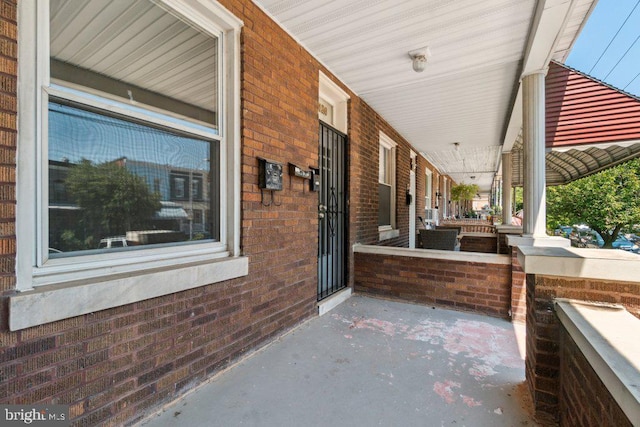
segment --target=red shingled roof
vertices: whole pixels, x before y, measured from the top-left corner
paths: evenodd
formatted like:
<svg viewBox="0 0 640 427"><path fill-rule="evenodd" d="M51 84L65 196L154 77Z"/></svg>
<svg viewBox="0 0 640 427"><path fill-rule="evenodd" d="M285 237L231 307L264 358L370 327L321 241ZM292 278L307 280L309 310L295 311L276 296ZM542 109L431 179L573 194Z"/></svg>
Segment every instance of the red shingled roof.
<svg viewBox="0 0 640 427"><path fill-rule="evenodd" d="M640 139L640 99L580 72L558 63L552 61L546 79L546 147L566 147L578 145L627 141Z"/></svg>

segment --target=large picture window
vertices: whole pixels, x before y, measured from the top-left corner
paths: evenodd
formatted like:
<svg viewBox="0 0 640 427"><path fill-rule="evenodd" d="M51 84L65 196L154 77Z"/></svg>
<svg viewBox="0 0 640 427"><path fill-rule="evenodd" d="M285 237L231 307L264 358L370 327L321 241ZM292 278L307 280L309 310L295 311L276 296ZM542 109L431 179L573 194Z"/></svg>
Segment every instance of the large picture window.
<svg viewBox="0 0 640 427"><path fill-rule="evenodd" d="M115 248L104 243L116 240L126 242L122 250L144 249L149 245L176 244L180 242L218 240L218 223L205 224L203 231L193 235L194 202L200 210L215 212L219 209L217 179L211 179L218 172L219 118L218 37L190 25L148 0L117 2L102 0L50 0L50 72L56 97L50 95L48 111L48 152L49 174L49 185L56 192L49 196L47 245L50 258ZM61 192L66 197L65 204L56 199ZM117 115L106 109L114 105L118 107ZM131 14L144 17L132 22ZM206 177L208 193L202 192Z"/></svg>
<svg viewBox="0 0 640 427"><path fill-rule="evenodd" d="M17 234L19 238L17 262L18 294L10 299L10 328L18 329L248 274L248 262L239 256L240 192L239 147L239 58L241 21L214 0L194 2L169 0L43 0L19 3L18 172ZM83 289L87 286L102 287L100 293ZM40 285L49 285L46 290L33 293Z"/></svg>
<svg viewBox="0 0 640 427"><path fill-rule="evenodd" d="M219 170L218 142L179 133L173 130L130 121L125 118L112 116L103 111L90 111L84 106L53 99L49 103L49 187L59 186L49 196L49 256L53 258L77 252L101 249L113 249L117 246L104 243L115 241L126 242L122 250L144 249L149 245L218 239L218 224L208 223L193 235L193 207L206 211L218 211L218 190L210 178ZM203 180L208 183L208 191L202 192Z"/></svg>

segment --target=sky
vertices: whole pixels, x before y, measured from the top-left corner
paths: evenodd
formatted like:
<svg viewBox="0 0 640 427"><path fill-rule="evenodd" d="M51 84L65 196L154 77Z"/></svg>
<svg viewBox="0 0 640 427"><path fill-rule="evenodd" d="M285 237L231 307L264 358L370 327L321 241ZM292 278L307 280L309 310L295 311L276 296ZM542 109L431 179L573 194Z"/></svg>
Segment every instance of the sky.
<svg viewBox="0 0 640 427"><path fill-rule="evenodd" d="M640 96L640 0L599 0L566 61L567 65L629 93Z"/></svg>

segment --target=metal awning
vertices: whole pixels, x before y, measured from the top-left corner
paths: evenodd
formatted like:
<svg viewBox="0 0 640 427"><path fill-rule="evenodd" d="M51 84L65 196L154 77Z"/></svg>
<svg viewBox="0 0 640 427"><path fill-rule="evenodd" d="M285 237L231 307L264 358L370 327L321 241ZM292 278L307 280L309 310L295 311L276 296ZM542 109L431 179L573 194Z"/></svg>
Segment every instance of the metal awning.
<svg viewBox="0 0 640 427"><path fill-rule="evenodd" d="M189 217L187 213L182 206L176 203L172 202L165 201L161 201L162 208L154 214L154 219L159 220L173 220L188 219Z"/></svg>
<svg viewBox="0 0 640 427"><path fill-rule="evenodd" d="M604 144L600 147L592 146L579 147L563 150L551 150L546 153L546 182L548 186L565 184L590 175L640 156L640 141L634 141L618 145ZM517 187L523 185L524 174L523 169L524 163L522 145L522 141L518 141L513 147L512 156L513 168L512 185Z"/></svg>
<svg viewBox="0 0 640 427"><path fill-rule="evenodd" d="M640 156L640 99L583 73L559 63L552 62L546 80L546 185L561 185L598 172ZM522 134L519 134L512 149L512 185L523 186L524 164Z"/></svg>

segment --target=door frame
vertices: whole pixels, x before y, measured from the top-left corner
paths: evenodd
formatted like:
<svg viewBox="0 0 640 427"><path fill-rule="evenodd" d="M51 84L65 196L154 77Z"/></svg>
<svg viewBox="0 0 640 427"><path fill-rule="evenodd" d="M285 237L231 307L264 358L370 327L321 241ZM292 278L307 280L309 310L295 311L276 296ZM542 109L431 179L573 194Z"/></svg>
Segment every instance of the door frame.
<svg viewBox="0 0 640 427"><path fill-rule="evenodd" d="M336 294L346 294L346 299L352 293L349 284L349 254L348 249L349 235L349 213L348 209L349 193L349 168L348 111L348 102L351 96L341 88L330 78L319 70L318 111L318 117L322 124L344 135L344 141L343 154L345 159L342 180L344 187L344 220L343 239L345 247L342 251L342 265L344 265L344 288ZM332 308L336 298L326 298L318 303L320 315ZM320 268L321 235L320 222L318 228L318 267L317 288L320 289L321 276L319 272ZM319 139L318 144L319 151L322 144ZM323 154L319 152L318 159ZM317 129L321 129L320 122ZM321 163L317 167L322 168ZM326 302L332 300L331 304ZM322 308L331 305L329 308ZM344 292L346 288L349 292Z"/></svg>
<svg viewBox="0 0 640 427"><path fill-rule="evenodd" d="M409 186L409 193L411 200L409 206L409 248L415 249L416 241L416 176L417 154L412 149L410 152L410 163Z"/></svg>

